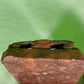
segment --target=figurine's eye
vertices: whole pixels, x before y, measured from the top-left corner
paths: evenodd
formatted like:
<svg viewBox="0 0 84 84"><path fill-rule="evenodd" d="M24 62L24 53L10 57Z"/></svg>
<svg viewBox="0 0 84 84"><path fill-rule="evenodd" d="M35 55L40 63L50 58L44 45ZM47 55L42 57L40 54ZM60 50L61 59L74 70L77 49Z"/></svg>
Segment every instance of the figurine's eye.
<svg viewBox="0 0 84 84"><path fill-rule="evenodd" d="M64 44L59 44L51 46L51 48L62 49L63 49Z"/></svg>
<svg viewBox="0 0 84 84"><path fill-rule="evenodd" d="M31 44L27 44L25 45L21 45L20 48L31 48L32 45Z"/></svg>

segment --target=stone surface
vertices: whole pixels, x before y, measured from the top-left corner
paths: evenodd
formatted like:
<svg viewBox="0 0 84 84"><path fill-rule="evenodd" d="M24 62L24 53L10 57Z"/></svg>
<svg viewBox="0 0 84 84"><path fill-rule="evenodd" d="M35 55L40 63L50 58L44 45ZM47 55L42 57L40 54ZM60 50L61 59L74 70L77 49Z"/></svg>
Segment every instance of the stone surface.
<svg viewBox="0 0 84 84"><path fill-rule="evenodd" d="M54 40L56 41L52 41L45 39L47 40L38 40L32 41L18 42L14 43L10 45L9 44L9 48L14 48L12 47L17 48L31 48L29 47L34 48L57 48L58 50L58 48L62 49L62 48L66 49L70 49L73 48L74 43L72 41L62 40L61 41L59 40L60 41Z"/></svg>
<svg viewBox="0 0 84 84"><path fill-rule="evenodd" d="M3 53L1 62L2 62L5 67L12 75L20 84L53 84L76 84L80 77L84 72L84 58L83 54L78 48L74 48L73 45L74 43L71 41L59 41L41 40L35 40L37 41L33 41L19 42L11 44L7 50Z"/></svg>
<svg viewBox="0 0 84 84"><path fill-rule="evenodd" d="M40 58L38 59L34 58L36 59L30 58L18 58L13 56L9 56L5 58L3 62L2 62L10 73L15 77L18 82L24 84L24 83L27 84L44 84L42 83L47 84L76 84L76 83L82 74L83 74L84 70L84 62L82 59L81 61L79 60L71 59L73 60L63 59L50 59Z"/></svg>

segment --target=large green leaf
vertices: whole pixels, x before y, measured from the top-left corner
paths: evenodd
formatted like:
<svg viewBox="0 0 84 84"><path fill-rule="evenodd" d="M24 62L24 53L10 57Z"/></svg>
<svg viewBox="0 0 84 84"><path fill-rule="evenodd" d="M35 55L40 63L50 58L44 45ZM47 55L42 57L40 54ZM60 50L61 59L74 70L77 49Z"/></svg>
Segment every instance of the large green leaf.
<svg viewBox="0 0 84 84"><path fill-rule="evenodd" d="M79 84L84 84L84 73L80 78L78 82L76 83Z"/></svg>
<svg viewBox="0 0 84 84"><path fill-rule="evenodd" d="M84 46L83 48L84 42L83 36L84 34L84 0L0 0L0 56L1 54L2 56L2 52L7 49L8 45L13 42L22 41L32 40L41 39L61 40L71 40L75 42L75 46L79 48L83 53L84 51ZM12 77L5 69L2 65L1 63L0 66L0 84L11 84L12 81L12 84L16 84L16 82ZM82 84L80 79L78 83ZM80 77L83 78L83 77L84 76ZM1 59L1 56L0 57Z"/></svg>

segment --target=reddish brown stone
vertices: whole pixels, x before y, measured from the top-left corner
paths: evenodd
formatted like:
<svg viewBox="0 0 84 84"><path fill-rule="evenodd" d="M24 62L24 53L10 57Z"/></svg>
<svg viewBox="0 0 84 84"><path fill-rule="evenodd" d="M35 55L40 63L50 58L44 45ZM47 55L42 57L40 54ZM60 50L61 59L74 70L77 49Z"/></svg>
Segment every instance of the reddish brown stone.
<svg viewBox="0 0 84 84"><path fill-rule="evenodd" d="M52 41L50 40L36 40L33 42L40 43L48 43Z"/></svg>
<svg viewBox="0 0 84 84"><path fill-rule="evenodd" d="M13 43L13 44L9 46L9 47L3 54L1 62L3 63L3 64L16 80L21 84L76 84L80 77L84 72L84 57L82 52L77 48L73 48L73 42L71 41L58 41L42 40L38 40L33 42L32 41L22 42Z"/></svg>
<svg viewBox="0 0 84 84"><path fill-rule="evenodd" d="M10 45L9 44L9 48L14 48L12 47L17 48L30 48L28 47L35 48L58 48L63 49L61 48L68 49L73 48L74 43L72 41L68 41L64 40L58 41L54 40L56 41L44 40L34 40L36 41L31 41L21 42L17 42Z"/></svg>

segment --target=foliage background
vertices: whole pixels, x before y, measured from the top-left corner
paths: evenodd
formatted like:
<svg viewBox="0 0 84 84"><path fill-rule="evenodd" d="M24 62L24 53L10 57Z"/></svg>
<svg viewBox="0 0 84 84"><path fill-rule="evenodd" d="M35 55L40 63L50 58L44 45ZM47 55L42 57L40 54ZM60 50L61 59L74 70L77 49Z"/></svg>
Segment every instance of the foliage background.
<svg viewBox="0 0 84 84"><path fill-rule="evenodd" d="M78 47L84 54L84 37L83 39L84 31L84 0L0 0L0 57L1 59L2 52L7 49L8 45L14 42L21 41L34 40L39 39L43 39L60 40L71 40L75 42L74 46ZM0 62L0 84L11 84L12 81L12 84L18 84L16 81L3 66ZM77 83L79 84L83 84L83 82L84 81L80 80L81 81ZM82 74L82 78L79 79L82 79L83 79L83 75Z"/></svg>

